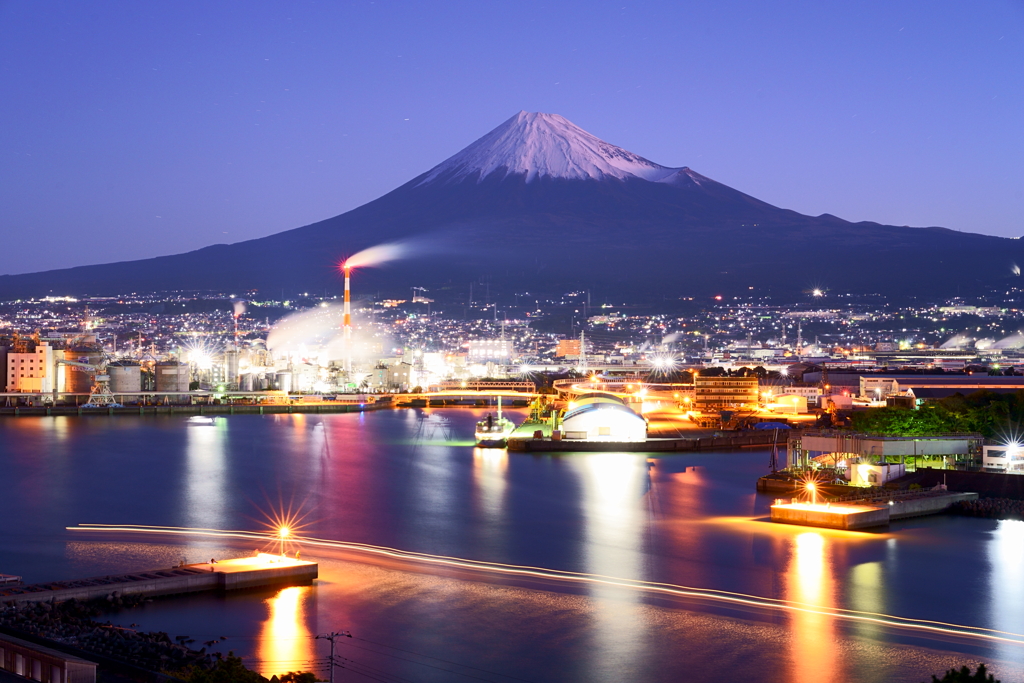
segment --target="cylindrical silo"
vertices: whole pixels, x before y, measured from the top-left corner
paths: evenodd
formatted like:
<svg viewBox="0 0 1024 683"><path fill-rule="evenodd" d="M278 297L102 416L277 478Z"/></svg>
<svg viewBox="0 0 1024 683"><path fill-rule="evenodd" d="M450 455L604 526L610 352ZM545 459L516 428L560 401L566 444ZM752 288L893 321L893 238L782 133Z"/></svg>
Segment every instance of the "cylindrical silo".
<svg viewBox="0 0 1024 683"><path fill-rule="evenodd" d="M142 391L142 385L141 368L138 362L132 361L115 361L107 365L107 373L111 379L109 384L111 392L115 394L122 393L134 393Z"/></svg>
<svg viewBox="0 0 1024 683"><path fill-rule="evenodd" d="M189 389L190 377L190 370L187 364L174 361L163 361L156 364L155 369L156 391L161 392L187 393Z"/></svg>
<svg viewBox="0 0 1024 683"><path fill-rule="evenodd" d="M245 373L240 376L240 390L242 391L249 392L254 391L254 375L251 373Z"/></svg>
<svg viewBox="0 0 1024 683"><path fill-rule="evenodd" d="M276 386L278 391L290 392L292 389L292 371L279 371L276 376Z"/></svg>
<svg viewBox="0 0 1024 683"><path fill-rule="evenodd" d="M68 364L65 371L65 390L70 393L90 393L92 388L94 371ZM102 361L103 357L102 351L96 346L91 344L77 344L66 349L64 356L65 360L96 366Z"/></svg>

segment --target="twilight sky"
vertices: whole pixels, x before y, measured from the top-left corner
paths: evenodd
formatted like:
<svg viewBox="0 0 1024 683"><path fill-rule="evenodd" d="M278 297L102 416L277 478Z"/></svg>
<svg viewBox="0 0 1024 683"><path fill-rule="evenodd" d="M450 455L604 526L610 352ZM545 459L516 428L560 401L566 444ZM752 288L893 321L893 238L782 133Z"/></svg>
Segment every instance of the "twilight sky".
<svg viewBox="0 0 1024 683"><path fill-rule="evenodd" d="M521 109L558 113L597 136L667 166L685 166L770 203L806 213L901 225L938 226L1005 236L1024 236L1024 0L881 2L604 1L326 2L65 2L0 0L0 275L169 254L272 234L345 212L385 193L447 158Z"/></svg>

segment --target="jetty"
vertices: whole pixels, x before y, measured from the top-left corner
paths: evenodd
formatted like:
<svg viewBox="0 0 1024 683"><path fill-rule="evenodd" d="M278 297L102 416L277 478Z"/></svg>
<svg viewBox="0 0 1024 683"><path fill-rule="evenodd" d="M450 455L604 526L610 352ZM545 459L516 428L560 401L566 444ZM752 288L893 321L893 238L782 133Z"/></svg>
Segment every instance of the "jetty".
<svg viewBox="0 0 1024 683"><path fill-rule="evenodd" d="M875 494L854 494L843 499L821 502L777 499L771 507L771 522L847 530L854 530L885 526L896 520L941 513L957 502L977 499L979 494L971 492L950 492L944 489L899 492L886 491Z"/></svg>
<svg viewBox="0 0 1024 683"><path fill-rule="evenodd" d="M591 440L554 438L550 435L519 438L514 434L507 442L508 451L523 452L554 453L591 452L691 452L713 450L725 450L749 447L770 447L773 442L773 433L766 431L745 431L726 436L706 436L694 438L652 438L636 441Z"/></svg>
<svg viewBox="0 0 1024 683"><path fill-rule="evenodd" d="M0 604L21 605L53 601L106 599L127 596L157 596L210 591L223 591L309 584L318 577L318 563L263 553L254 556L160 569L75 580L12 586L0 586Z"/></svg>

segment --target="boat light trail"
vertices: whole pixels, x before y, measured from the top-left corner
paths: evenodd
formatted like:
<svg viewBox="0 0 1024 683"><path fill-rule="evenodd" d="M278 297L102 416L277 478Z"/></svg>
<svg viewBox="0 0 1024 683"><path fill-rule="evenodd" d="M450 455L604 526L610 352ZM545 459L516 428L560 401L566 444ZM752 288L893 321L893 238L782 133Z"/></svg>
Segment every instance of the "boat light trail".
<svg viewBox="0 0 1024 683"><path fill-rule="evenodd" d="M890 627L1024 645L1024 634L973 626L904 617L882 613L836 608L824 608L811 604L734 592L547 568L482 561L402 550L385 546L293 535L294 542L301 545L357 552L394 559L464 570L622 588L656 594L708 600L737 605L822 615L849 621L872 623ZM276 543L279 539L271 532L164 526L136 525L82 524L65 528L72 532L106 533L117 532L187 536L260 541L266 543Z"/></svg>

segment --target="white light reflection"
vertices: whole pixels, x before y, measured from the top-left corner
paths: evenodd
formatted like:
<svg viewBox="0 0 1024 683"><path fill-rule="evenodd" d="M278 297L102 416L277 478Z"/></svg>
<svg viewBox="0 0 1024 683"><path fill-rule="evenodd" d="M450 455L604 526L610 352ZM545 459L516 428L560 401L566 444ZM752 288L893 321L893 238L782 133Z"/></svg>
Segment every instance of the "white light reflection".
<svg viewBox="0 0 1024 683"><path fill-rule="evenodd" d="M493 529L505 519L505 496L507 485L508 452L504 449L473 448L473 480L478 508L487 522L489 528Z"/></svg>
<svg viewBox="0 0 1024 683"><path fill-rule="evenodd" d="M315 669L315 653L312 636L306 621L306 604L312 591L311 586L295 586L282 589L276 596L266 601L269 611L268 619L263 623L260 635L257 656L259 660L258 671L266 677L292 672L310 671Z"/></svg>
<svg viewBox="0 0 1024 683"><path fill-rule="evenodd" d="M1024 521L1014 520L999 520L988 545L989 559L992 568L988 590L989 592L991 627L995 629L1004 630L1024 628L1024 610L1020 609L1024 601ZM1000 658L1006 661L1015 661L1019 655L1019 649L1000 642L996 647Z"/></svg>
<svg viewBox="0 0 1024 683"><path fill-rule="evenodd" d="M187 431L186 478L184 489L184 517L190 525L218 529L227 523L225 511L227 419L190 418Z"/></svg>
<svg viewBox="0 0 1024 683"><path fill-rule="evenodd" d="M835 618L823 611L806 610L792 612L791 663L791 680L796 683L845 680L838 670L838 653L836 647ZM826 556L826 540L822 534L815 532L805 532L795 538L792 560L788 571L787 600L829 609L834 607L834 582L830 565Z"/></svg>
<svg viewBox="0 0 1024 683"><path fill-rule="evenodd" d="M881 613L886 605L886 596L882 562L867 562L853 566L849 573L848 588L851 605L857 611ZM863 636L881 640L882 629L879 625L872 623L861 623L856 625L857 632Z"/></svg>
<svg viewBox="0 0 1024 683"><path fill-rule="evenodd" d="M644 527L648 509L643 497L647 489L648 473L646 458L624 453L604 453L581 457L573 462L580 466L583 485L582 511L585 525L585 549L587 572L642 580L643 566L642 542L646 535ZM612 586L593 583L590 587L590 595L598 602L594 614L595 652L599 653L591 662L594 681L610 672L621 672L623 680L641 667L640 658L646 638L645 624L639 606L641 594Z"/></svg>

